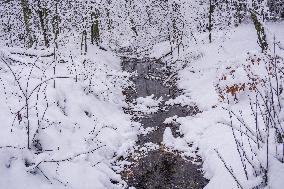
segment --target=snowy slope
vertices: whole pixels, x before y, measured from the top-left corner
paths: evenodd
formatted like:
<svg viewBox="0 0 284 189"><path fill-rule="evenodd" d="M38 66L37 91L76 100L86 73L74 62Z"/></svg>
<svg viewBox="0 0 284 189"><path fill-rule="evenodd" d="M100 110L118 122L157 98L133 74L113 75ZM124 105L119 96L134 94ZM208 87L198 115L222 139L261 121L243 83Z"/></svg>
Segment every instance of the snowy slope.
<svg viewBox="0 0 284 189"><path fill-rule="evenodd" d="M124 184L119 175L113 171L111 163L117 157L125 155L129 147L133 146L139 126L132 123L129 116L124 113L122 108L125 104L122 89L130 85L128 80L129 74L120 71L120 60L111 53L100 50L96 47L92 47L86 55L82 55L73 42L59 49L55 56L42 57L43 51L32 51L35 57L24 56L20 53L29 52L22 49L0 48L0 73L1 82L0 99L0 120L1 124L0 143L0 188L9 188L13 189L28 188L94 188L98 189L111 188L122 188ZM27 136L29 124L29 133L30 149L27 148ZM26 96L30 97L26 104ZM121 184L114 185L111 181ZM15 78L11 71L15 72ZM28 118L27 115L27 105L28 104ZM18 82L14 81L16 76ZM62 77L55 79L49 78Z"/></svg>
<svg viewBox="0 0 284 189"><path fill-rule="evenodd" d="M179 71L179 76L178 86L184 90L184 95L173 101L176 101L183 105L196 104L203 112L193 117L178 118L174 118L174 122L180 123L180 133L184 135L183 140L188 144L193 144L185 150L180 138L173 139L172 135L166 130L164 137L164 142L168 147L184 151L184 155L193 155L187 152L198 150L198 155L200 155L204 161L203 168L205 175L211 182L204 188L209 189L252 188L259 185L263 182L264 176L262 170L266 165L266 145L265 141L258 150L251 140L244 136L248 130L255 132L255 125L253 113L250 105L253 101L256 91L248 89L248 83L250 80L247 76L246 68L249 60L253 57L265 57L258 46L256 33L253 25L248 24L244 24L222 35L211 44L204 44L200 43L197 45L192 44L177 58L184 59L187 63L184 69L181 69L182 65L174 65ZM270 140L268 176L268 184L267 188L279 189L283 187L284 182L284 164L280 161L283 156L283 144L276 144L272 135L269 140ZM279 41L284 42L283 33L284 26L283 23L270 24L266 27L270 29L268 37L271 46L273 46L273 36L275 35ZM260 58L260 64L251 65L255 75L265 81L267 73ZM245 88L237 92L236 97L229 92L226 87L242 84L247 83ZM243 129L238 119L239 118L244 121L249 129L243 130L244 134L237 132L238 128ZM238 116L233 116L230 120L230 113L229 109ZM247 159L238 153L238 149L248 157ZM263 85L256 85L260 91L264 90ZM264 125L260 117L258 123L260 127ZM235 139L242 146L237 148ZM259 132L264 133L265 128ZM278 53L282 52L278 49ZM175 64L179 64L178 60ZM231 126L233 124L233 131Z"/></svg>

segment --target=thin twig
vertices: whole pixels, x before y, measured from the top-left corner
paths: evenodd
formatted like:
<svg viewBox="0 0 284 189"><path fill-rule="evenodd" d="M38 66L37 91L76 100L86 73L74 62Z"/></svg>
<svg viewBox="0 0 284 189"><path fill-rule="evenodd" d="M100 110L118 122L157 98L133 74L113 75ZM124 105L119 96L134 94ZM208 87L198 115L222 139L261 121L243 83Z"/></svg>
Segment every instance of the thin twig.
<svg viewBox="0 0 284 189"><path fill-rule="evenodd" d="M232 169L230 169L223 158L220 154L216 149L214 149L217 154L219 158L220 159L227 170L233 178L237 184L238 188L244 189L234 174Z"/></svg>
<svg viewBox="0 0 284 189"><path fill-rule="evenodd" d="M46 160L42 162L46 163L58 163L63 162L70 161L82 155L84 155L92 153L97 150L101 148L106 146L107 145L104 145L100 146L92 150L85 152L80 153L71 157L66 158L58 160L52 160L54 159L50 160Z"/></svg>

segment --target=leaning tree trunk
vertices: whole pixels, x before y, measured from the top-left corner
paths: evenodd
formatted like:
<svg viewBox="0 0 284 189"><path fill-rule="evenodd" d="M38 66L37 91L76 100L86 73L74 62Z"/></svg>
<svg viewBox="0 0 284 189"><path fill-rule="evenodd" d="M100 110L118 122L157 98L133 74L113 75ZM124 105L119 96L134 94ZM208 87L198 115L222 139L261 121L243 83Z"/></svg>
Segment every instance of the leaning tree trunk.
<svg viewBox="0 0 284 189"><path fill-rule="evenodd" d="M255 12L251 11L251 17L255 27L257 34L258 39L258 43L263 53L266 49L267 51L268 46L267 39L266 41L266 36L264 28L261 22L258 20L257 15Z"/></svg>

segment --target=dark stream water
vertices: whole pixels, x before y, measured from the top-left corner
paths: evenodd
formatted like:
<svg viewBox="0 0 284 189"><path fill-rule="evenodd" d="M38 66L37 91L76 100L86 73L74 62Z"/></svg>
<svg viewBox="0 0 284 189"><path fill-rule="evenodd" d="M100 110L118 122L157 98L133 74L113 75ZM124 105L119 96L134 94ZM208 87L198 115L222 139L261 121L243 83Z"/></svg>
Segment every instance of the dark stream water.
<svg viewBox="0 0 284 189"><path fill-rule="evenodd" d="M149 116L139 117L135 119L143 125L144 128L151 127L151 128L156 127L157 129L146 135L141 135L138 137L137 146L142 146L146 143L152 142L161 146L161 142L163 141L163 134L166 127L170 127L174 136L176 137L180 135L178 131L178 125L174 125L164 124L165 119L176 115L179 117L183 117L197 114L199 111L197 107L190 107L192 106L183 107L178 105L170 106L165 106L165 101L177 97L181 93L175 85L175 79L167 80L173 73L170 72L162 62L156 60L145 58L146 59L123 58L122 66L124 71L131 72L137 72L137 75L131 78L135 85L135 90L131 89L124 91L128 102L133 102L136 98L149 96L154 94L155 98L163 97L163 101L160 105L159 111ZM159 149L150 151L147 155L142 157L133 165L127 168L129 173L122 173L123 179L127 182L129 187L131 186L137 189L199 189L204 187L208 182L203 176L201 170L201 161L198 163L194 163L181 157L178 153L169 152L161 147ZM126 110L127 113L132 114L131 110Z"/></svg>

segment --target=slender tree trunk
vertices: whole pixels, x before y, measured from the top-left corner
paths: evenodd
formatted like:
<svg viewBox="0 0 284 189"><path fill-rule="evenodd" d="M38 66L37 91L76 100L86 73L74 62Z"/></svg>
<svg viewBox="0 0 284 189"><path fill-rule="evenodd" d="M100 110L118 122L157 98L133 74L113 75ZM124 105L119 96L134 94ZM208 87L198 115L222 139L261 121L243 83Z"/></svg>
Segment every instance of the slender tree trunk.
<svg viewBox="0 0 284 189"><path fill-rule="evenodd" d="M96 43L97 46L99 46L100 35L99 26L99 11L97 10L94 12L93 12L91 16L93 21L91 28L91 43L94 44Z"/></svg>
<svg viewBox="0 0 284 189"><path fill-rule="evenodd" d="M87 32L85 29L82 33L81 44L81 50L82 54L86 54L87 52Z"/></svg>
<svg viewBox="0 0 284 189"><path fill-rule="evenodd" d="M107 8L111 6L111 0L107 0L106 17L107 15L107 27L109 32L112 28L112 19L110 17L110 10L111 9Z"/></svg>
<svg viewBox="0 0 284 189"><path fill-rule="evenodd" d="M49 41L47 31L48 30L47 27L46 19L47 15L47 10L46 8L42 8L40 4L40 0L38 0L38 10L39 8L38 14L40 22L41 27L43 34L44 39L44 43L46 47L49 47Z"/></svg>
<svg viewBox="0 0 284 189"><path fill-rule="evenodd" d="M57 41L59 34L59 25L60 19L58 13L58 3L57 1L55 6L57 7L55 7L56 9L55 15L52 20L53 31L54 35L54 39L55 47L58 48L58 41Z"/></svg>
<svg viewBox="0 0 284 189"><path fill-rule="evenodd" d="M31 33L30 19L32 12L31 14L31 9L29 7L28 1L26 0L21 0L21 4L23 13L23 17L26 33L26 47L31 48L33 45L34 41L33 37Z"/></svg>
<svg viewBox="0 0 284 189"><path fill-rule="evenodd" d="M209 0L209 15L208 17L209 21L208 25L209 37L209 41L211 44L212 40L212 32L213 26L212 19L214 11L214 6L212 0Z"/></svg>

